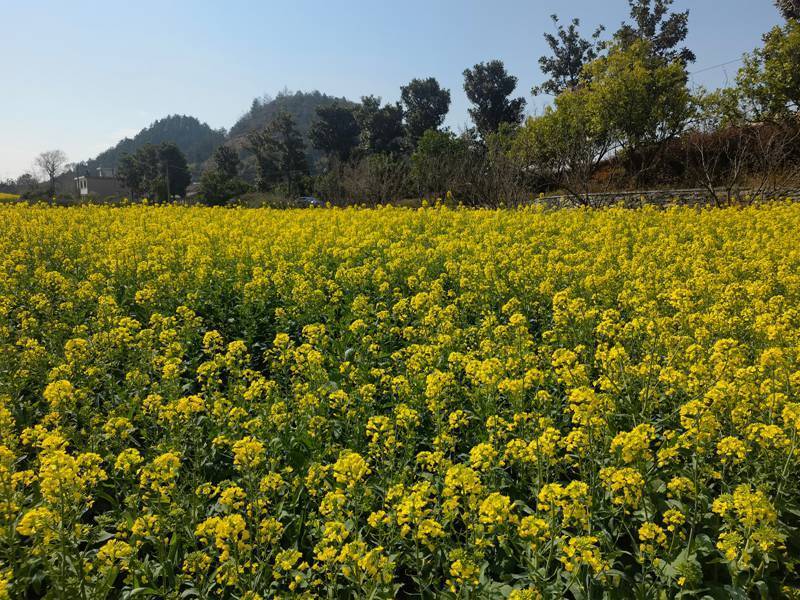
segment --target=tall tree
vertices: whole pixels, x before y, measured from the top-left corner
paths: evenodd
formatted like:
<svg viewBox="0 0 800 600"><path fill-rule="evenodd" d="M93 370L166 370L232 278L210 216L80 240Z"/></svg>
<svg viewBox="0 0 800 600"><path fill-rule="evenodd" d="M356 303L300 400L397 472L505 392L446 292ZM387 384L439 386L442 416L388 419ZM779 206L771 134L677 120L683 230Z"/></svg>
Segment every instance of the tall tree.
<svg viewBox="0 0 800 600"><path fill-rule="evenodd" d="M434 76L424 79L414 79L405 86L401 86L401 102L403 106L406 125L409 136L414 146L425 132L432 129L438 129L442 124L448 112L451 100L450 91L442 88Z"/></svg>
<svg viewBox="0 0 800 600"><path fill-rule="evenodd" d="M200 195L206 203L213 205L223 204L229 200L246 192L249 186L238 177L240 162L238 153L235 149L228 146L221 146L214 152L214 166L205 170L201 177L199 191Z"/></svg>
<svg viewBox="0 0 800 600"><path fill-rule="evenodd" d="M397 154L402 152L404 148L403 110L399 103L385 105L381 107L381 97L365 96L355 113L361 132L361 147L364 152L371 154Z"/></svg>
<svg viewBox="0 0 800 600"><path fill-rule="evenodd" d="M580 20L576 18L572 20L568 28L559 23L558 16L554 14L550 16L557 29L555 34L545 33L544 37L553 55L540 57L539 62L541 69L550 78L541 85L533 88L531 92L535 95L542 93L556 96L566 90L576 88L580 82L583 66L597 57L601 48L600 36L605 28L601 25L595 30L590 39L583 38L579 32Z"/></svg>
<svg viewBox="0 0 800 600"><path fill-rule="evenodd" d="M159 176L164 178L162 185L162 200L165 191L168 199L176 196L181 197L185 196L187 188L191 182L191 176L186 157L177 145L171 142L164 142L158 146Z"/></svg>
<svg viewBox="0 0 800 600"><path fill-rule="evenodd" d="M615 34L615 38L627 47L637 40L643 40L648 42L653 54L669 61L679 59L685 64L696 61L696 55L686 47L678 47L686 38L688 34L689 9L682 12L669 12L674 0L628 0L630 7L630 13L631 23L623 23L620 28Z"/></svg>
<svg viewBox="0 0 800 600"><path fill-rule="evenodd" d="M250 147L256 157L258 172L257 186L260 191L267 191L280 181L286 185L286 194L293 195L298 192L300 179L308 173L308 164L305 152L305 143L290 114L283 112L277 115L275 119L260 131L252 133L248 136Z"/></svg>
<svg viewBox="0 0 800 600"><path fill-rule="evenodd" d="M60 173L67 161L67 156L62 150L51 150L43 152L36 157L35 162L36 166L45 174L49 181L48 193L51 198L55 195L55 179Z"/></svg>
<svg viewBox="0 0 800 600"><path fill-rule="evenodd" d="M215 168L223 175L228 178L233 178L238 175L239 167L241 162L237 151L233 147L222 145L216 149L212 157L214 162Z"/></svg>
<svg viewBox="0 0 800 600"><path fill-rule="evenodd" d="M185 156L175 143L165 142L157 146L153 144L147 144L141 147L132 154L126 154L121 157L116 177L138 197L146 197L163 201L175 196L183 197L191 181L191 177Z"/></svg>
<svg viewBox="0 0 800 600"><path fill-rule="evenodd" d="M667 141L673 139L683 132L691 114L690 95L687 85L688 77L684 63L678 58L669 63L654 55L647 40L639 40L628 46L618 43L611 47L607 56L597 59L585 67L591 82L586 100L597 122L601 123L615 144L623 150L629 173L636 178L637 185L643 182L643 177L657 165Z"/></svg>
<svg viewBox="0 0 800 600"><path fill-rule="evenodd" d="M354 109L336 102L330 105L317 107L316 112L317 116L311 127L309 135L314 147L331 157L335 157L342 162L348 161L359 143L360 127L355 117Z"/></svg>
<svg viewBox="0 0 800 600"><path fill-rule="evenodd" d="M783 26L777 26L763 36L764 46L744 56L744 64L737 76L737 86L744 108L752 118L760 120L769 119L778 120L800 111L800 21L790 20Z"/></svg>
<svg viewBox="0 0 800 600"><path fill-rule="evenodd" d="M521 97L510 99L509 97L517 87L517 77L508 74L502 61L498 60L493 60L486 63L478 63L471 69L467 69L463 72L464 78L464 89L469 100L475 107L468 110L482 138L497 131L502 123L519 124L523 118L523 113L526 101Z"/></svg>
<svg viewBox="0 0 800 600"><path fill-rule="evenodd" d="M794 19L795 20L800 20L800 0L775 0L776 5L786 20Z"/></svg>

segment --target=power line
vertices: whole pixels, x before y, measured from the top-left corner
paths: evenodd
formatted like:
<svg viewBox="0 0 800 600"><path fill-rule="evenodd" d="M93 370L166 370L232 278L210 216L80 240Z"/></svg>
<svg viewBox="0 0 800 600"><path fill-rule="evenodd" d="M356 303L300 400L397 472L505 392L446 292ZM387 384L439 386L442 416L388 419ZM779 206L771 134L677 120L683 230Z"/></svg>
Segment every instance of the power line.
<svg viewBox="0 0 800 600"><path fill-rule="evenodd" d="M689 73L689 75L694 75L712 70L718 68L737 63L743 61L742 57L737 59L731 60L726 62L711 66Z"/></svg>

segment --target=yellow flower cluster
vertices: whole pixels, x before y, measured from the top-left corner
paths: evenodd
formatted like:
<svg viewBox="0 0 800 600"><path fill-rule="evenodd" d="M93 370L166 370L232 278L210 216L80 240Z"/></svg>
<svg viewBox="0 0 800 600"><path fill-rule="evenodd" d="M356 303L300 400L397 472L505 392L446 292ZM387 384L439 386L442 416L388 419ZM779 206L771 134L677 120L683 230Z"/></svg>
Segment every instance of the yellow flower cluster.
<svg viewBox="0 0 800 600"><path fill-rule="evenodd" d="M166 599L192 596L233 600L339 598L491 598L798 597L800 474L800 204L778 201L738 209L478 210L435 208L419 209L230 210L177 206L83 207L69 210L22 205L0 206L0 597L106 598L145 592Z"/></svg>

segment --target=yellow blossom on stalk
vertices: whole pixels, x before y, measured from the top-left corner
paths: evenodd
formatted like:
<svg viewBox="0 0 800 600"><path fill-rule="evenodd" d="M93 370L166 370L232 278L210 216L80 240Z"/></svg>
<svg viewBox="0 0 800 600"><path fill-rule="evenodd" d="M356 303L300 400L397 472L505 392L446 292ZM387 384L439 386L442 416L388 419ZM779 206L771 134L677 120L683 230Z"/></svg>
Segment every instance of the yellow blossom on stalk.
<svg viewBox="0 0 800 600"><path fill-rule="evenodd" d="M282 523L273 517L269 517L262 520L259 524L259 542L268 545L274 545L278 543L284 531L284 527Z"/></svg>
<svg viewBox="0 0 800 600"><path fill-rule="evenodd" d="M667 483L668 497L680 498L689 497L693 497L697 490L692 480L684 476L675 476Z"/></svg>
<svg viewBox="0 0 800 600"><path fill-rule="evenodd" d="M594 536L579 536L569 538L561 549L561 553L560 560L567 572L572 573L584 566L588 567L593 573L597 575L610 568L609 563L603 559L600 551L597 545L599 540Z"/></svg>
<svg viewBox="0 0 800 600"><path fill-rule="evenodd" d="M501 527L512 524L517 523L517 518L512 512L513 507L510 498L497 492L495 492L486 497L479 506L479 521L486 529L490 533Z"/></svg>
<svg viewBox="0 0 800 600"><path fill-rule="evenodd" d="M475 562L466 557L462 551L457 550L452 552L450 556L451 560L449 571L450 578L447 583L449 588L452 593L457 593L460 589L476 586L479 582L479 567Z"/></svg>
<svg viewBox="0 0 800 600"><path fill-rule="evenodd" d="M294 549L286 549L288 550L283 550L276 555L274 561L274 567L276 572L275 577L277 578L282 577L281 572L287 572L293 569L298 562L302 559L302 553Z"/></svg>
<svg viewBox="0 0 800 600"><path fill-rule="evenodd" d="M62 412L74 410L76 401L77 401L75 388L73 387L72 383L66 380L60 380L48 384L43 393L45 399L48 403L52 410Z"/></svg>
<svg viewBox="0 0 800 600"><path fill-rule="evenodd" d="M527 516L522 518L519 524L518 531L520 537L530 543L534 549L538 548L541 544L547 541L551 537L550 526L546 520L536 516Z"/></svg>
<svg viewBox="0 0 800 600"><path fill-rule="evenodd" d="M721 552L725 559L730 562L737 560L742 547L743 539L739 533L735 532L727 532L721 534L716 545L717 549Z"/></svg>
<svg viewBox="0 0 800 600"><path fill-rule="evenodd" d="M478 471L485 471L489 470L495 466L498 456L497 450L490 443L480 443L472 448L470 451L470 464L472 468Z"/></svg>
<svg viewBox="0 0 800 600"><path fill-rule="evenodd" d="M247 495L245 491L240 487L236 485L231 485L220 492L219 497L219 503L228 510L240 510L244 505Z"/></svg>
<svg viewBox="0 0 800 600"><path fill-rule="evenodd" d="M234 458L234 465L240 470L245 471L254 469L261 465L265 460L265 447L263 443L251 436L248 436L235 442L232 447Z"/></svg>
<svg viewBox="0 0 800 600"><path fill-rule="evenodd" d="M655 428L649 424L641 424L629 432L622 432L616 435L611 444L611 451L620 453L622 461L629 464L642 459L647 460L650 456L649 447L655 436Z"/></svg>
<svg viewBox="0 0 800 600"><path fill-rule="evenodd" d="M334 479L339 483L351 489L369 475L371 471L365 459L359 453L348 451L341 455L333 466Z"/></svg>
<svg viewBox="0 0 800 600"><path fill-rule="evenodd" d="M667 509L663 515L663 521L669 532L674 533L678 531L686 522L686 517L682 512L676 509Z"/></svg>
<svg viewBox="0 0 800 600"><path fill-rule="evenodd" d="M27 511L22 517L17 525L16 530L20 535L27 536L42 535L45 545L54 538L56 529L60 523L60 519L55 512L46 507L39 507Z"/></svg>
<svg viewBox="0 0 800 600"><path fill-rule="evenodd" d="M139 451L134 448L127 448L119 453L116 459L114 466L115 469L122 472L127 475L137 472L139 466L142 464L143 460Z"/></svg>
<svg viewBox="0 0 800 600"><path fill-rule="evenodd" d="M129 419L122 417L114 417L109 419L103 427L103 432L110 438L114 438L123 441L127 439L133 431L134 429L133 425Z"/></svg>
<svg viewBox="0 0 800 600"><path fill-rule="evenodd" d="M514 590L508 595L509 600L542 600L544 597L540 591L532 588L521 590Z"/></svg>
<svg viewBox="0 0 800 600"><path fill-rule="evenodd" d="M210 517L198 525L195 531L195 535L201 542L209 544L213 541L214 545L220 552L219 562L224 562L231 558L232 554L240 556L249 551L253 546L249 543L250 535L243 517L237 513L223 517Z"/></svg>
<svg viewBox="0 0 800 600"><path fill-rule="evenodd" d="M717 444L717 454L723 462L729 462L733 464L739 464L745 460L747 453L747 448L745 442L735 437L729 436L720 440Z"/></svg>
<svg viewBox="0 0 800 600"><path fill-rule="evenodd" d="M11 584L13 577L13 573L11 569L2 569L0 572L0 600L10 600L11 598L10 592Z"/></svg>
<svg viewBox="0 0 800 600"><path fill-rule="evenodd" d="M115 539L111 539L104 544L97 552L97 561L101 564L102 568L107 569L118 565L125 569L126 567L124 563L134 554L134 549L125 541Z"/></svg>
<svg viewBox="0 0 800 600"><path fill-rule="evenodd" d="M638 529L639 544L639 548L642 554L651 557L667 544L667 540L666 535L662 528L656 524L651 522L646 522Z"/></svg>
<svg viewBox="0 0 800 600"><path fill-rule="evenodd" d="M612 502L629 510L638 508L643 494L644 480L641 474L633 468L626 467L622 468L607 467L600 471L600 478L612 493Z"/></svg>
<svg viewBox="0 0 800 600"><path fill-rule="evenodd" d="M175 488L180 467L180 458L176 453L168 452L157 457L150 463L146 465L141 469L139 483L141 488L147 493L153 493L162 499L166 499L171 495Z"/></svg>

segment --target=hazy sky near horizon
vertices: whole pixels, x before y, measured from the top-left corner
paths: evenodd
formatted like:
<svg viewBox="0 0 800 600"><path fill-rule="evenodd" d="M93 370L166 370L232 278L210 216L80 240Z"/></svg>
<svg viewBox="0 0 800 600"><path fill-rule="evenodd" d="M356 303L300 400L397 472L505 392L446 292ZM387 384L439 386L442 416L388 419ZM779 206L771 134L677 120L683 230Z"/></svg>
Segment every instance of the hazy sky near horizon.
<svg viewBox="0 0 800 600"><path fill-rule="evenodd" d="M519 80L517 92L528 100L528 112L538 112L548 101L547 97L532 98L530 88L543 80L537 58L547 51L542 33L553 29L548 15L556 12L564 21L577 16L587 36L601 22L612 33L628 15L627 0L405 0L398 2L359 0L229 0L225 2L205 0L102 0L0 0L3 47L0 101L0 178L15 177L32 168L34 157L43 150L61 148L72 161L88 159L167 114L190 114L216 128L230 128L256 97L288 90L319 91L356 100L362 95L375 94L390 102L399 99L399 87L415 77L435 76L453 95L447 124L457 130L469 123L462 71L478 62L499 58ZM733 80L739 63L717 67L760 45L761 35L781 20L771 0L675 0L675 10L691 9L689 45L698 58L691 68L694 83L714 87Z"/></svg>

